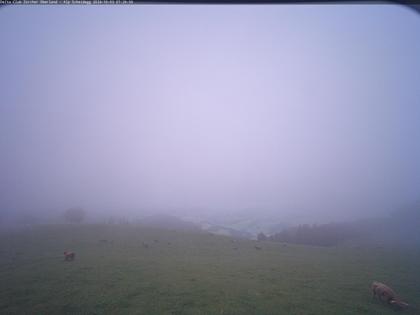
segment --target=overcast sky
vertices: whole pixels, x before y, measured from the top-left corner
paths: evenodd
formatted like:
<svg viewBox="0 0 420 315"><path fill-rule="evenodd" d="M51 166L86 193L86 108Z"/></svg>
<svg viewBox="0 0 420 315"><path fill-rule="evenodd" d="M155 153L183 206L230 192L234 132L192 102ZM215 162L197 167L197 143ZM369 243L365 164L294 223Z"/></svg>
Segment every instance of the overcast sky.
<svg viewBox="0 0 420 315"><path fill-rule="evenodd" d="M365 216L387 211L420 198L420 16L407 8L392 5L230 6L137 5L133 6L12 6L0 8L0 211L61 211L74 205L97 211L135 212L143 209L216 213L249 211L301 215L325 220Z"/></svg>

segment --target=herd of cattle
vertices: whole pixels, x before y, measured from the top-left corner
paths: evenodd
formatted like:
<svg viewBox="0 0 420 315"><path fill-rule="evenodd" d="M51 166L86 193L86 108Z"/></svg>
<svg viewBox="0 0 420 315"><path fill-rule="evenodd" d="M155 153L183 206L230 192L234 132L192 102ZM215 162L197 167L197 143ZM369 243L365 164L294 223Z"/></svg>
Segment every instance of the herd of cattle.
<svg viewBox="0 0 420 315"><path fill-rule="evenodd" d="M384 303L396 309L401 310L408 308L409 305L401 300L391 288L385 284L380 282L375 281L371 284L370 288L373 294L373 298L377 298ZM64 261L74 261L76 256L75 252L71 251L64 251ZM145 248L149 248L149 244L143 242L142 245ZM255 245L255 249L260 250L263 248ZM168 246L172 243L168 242ZM155 242L159 242L156 239Z"/></svg>

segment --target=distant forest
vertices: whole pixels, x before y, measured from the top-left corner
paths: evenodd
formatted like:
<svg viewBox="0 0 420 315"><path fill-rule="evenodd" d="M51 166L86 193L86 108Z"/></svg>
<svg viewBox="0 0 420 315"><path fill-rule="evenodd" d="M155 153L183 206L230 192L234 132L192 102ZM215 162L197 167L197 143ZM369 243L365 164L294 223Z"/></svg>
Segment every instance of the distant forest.
<svg viewBox="0 0 420 315"><path fill-rule="evenodd" d="M361 220L352 222L322 224L318 225L313 225L305 224L288 228L278 233L268 236L262 233L258 234L258 240L263 241L265 240L289 243L322 246L351 245L384 245L399 246L406 245L411 246L420 244L420 203L395 212L387 217Z"/></svg>

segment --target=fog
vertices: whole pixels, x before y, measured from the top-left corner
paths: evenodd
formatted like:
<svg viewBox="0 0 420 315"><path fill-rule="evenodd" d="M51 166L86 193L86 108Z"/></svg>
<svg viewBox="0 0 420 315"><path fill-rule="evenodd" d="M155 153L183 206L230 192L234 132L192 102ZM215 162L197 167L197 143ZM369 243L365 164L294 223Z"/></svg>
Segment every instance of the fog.
<svg viewBox="0 0 420 315"><path fill-rule="evenodd" d="M385 215L420 198L420 88L420 16L406 8L394 5L308 6L227 6L139 5L134 7L118 6L36 6L5 7L0 10L1 45L0 72L0 211L5 218L23 214L60 216L65 209L76 206L84 208L92 216L133 216L162 213L193 217L219 218L276 217L288 222L319 223Z"/></svg>

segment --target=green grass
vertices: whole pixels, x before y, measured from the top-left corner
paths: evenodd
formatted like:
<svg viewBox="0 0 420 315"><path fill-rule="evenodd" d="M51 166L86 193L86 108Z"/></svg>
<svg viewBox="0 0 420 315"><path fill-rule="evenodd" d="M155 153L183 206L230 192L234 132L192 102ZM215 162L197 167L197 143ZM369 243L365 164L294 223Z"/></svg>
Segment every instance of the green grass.
<svg viewBox="0 0 420 315"><path fill-rule="evenodd" d="M80 226L55 226L40 227L2 235L0 241L0 314L227 314L382 314L396 314L393 310L372 299L368 288L373 279L390 284L408 303L420 305L420 251L388 251L384 249L352 248L331 248L285 245L278 243L260 242L261 251L254 248L257 242L210 235L206 233L161 230L143 227L86 225ZM76 261L64 262L62 254L66 250L76 251ZM414 308L403 313L418 314ZM142 242L149 243L149 248L142 247Z"/></svg>

